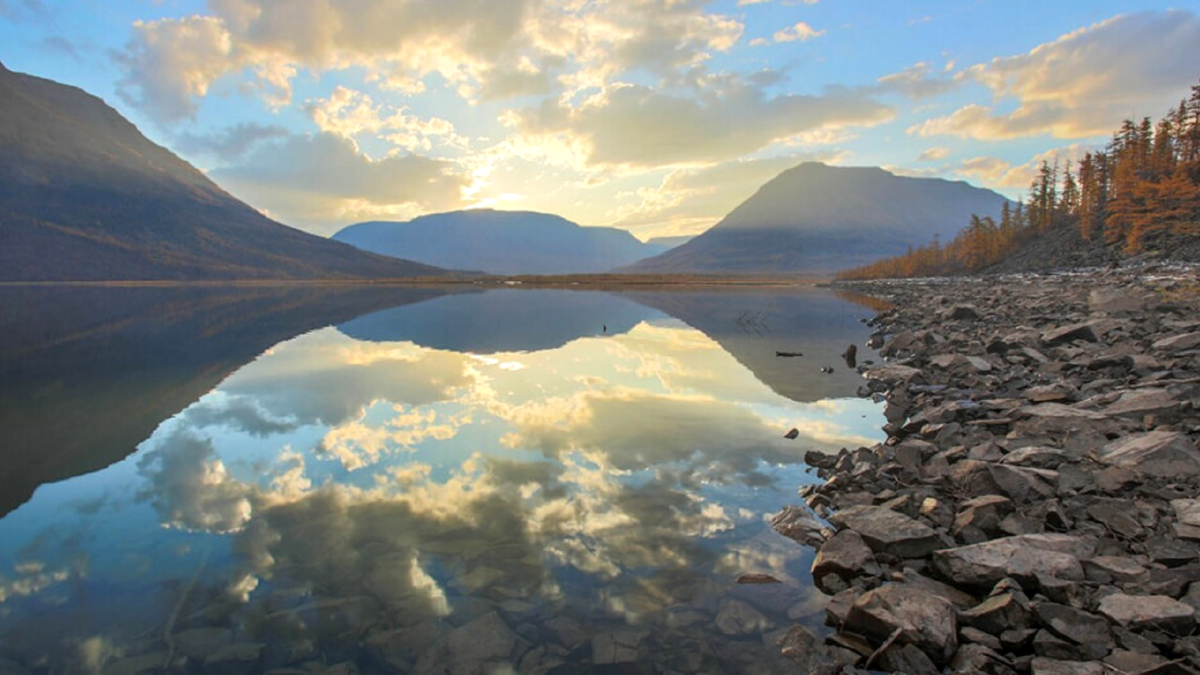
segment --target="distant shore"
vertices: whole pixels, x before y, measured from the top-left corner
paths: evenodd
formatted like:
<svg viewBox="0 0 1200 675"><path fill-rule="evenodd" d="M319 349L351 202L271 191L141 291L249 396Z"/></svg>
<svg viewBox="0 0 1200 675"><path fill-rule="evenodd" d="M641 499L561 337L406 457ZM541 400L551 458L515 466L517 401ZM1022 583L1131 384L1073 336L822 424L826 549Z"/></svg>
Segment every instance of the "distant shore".
<svg viewBox="0 0 1200 675"><path fill-rule="evenodd" d="M811 453L806 459L827 482L801 490L807 505L787 507L772 521L778 531L818 551L813 567L814 584L830 596L826 622L836 630L825 642L797 626L779 641L784 653L810 672L839 673L858 667L895 672L1079 673L1142 672L1171 663L1200 665L1200 639L1196 635L1200 588L1200 268L1184 264L1045 275L837 283L834 288L874 295L895 305L872 320L872 344L888 362L862 368L866 379L860 394L885 402L887 442L830 455Z"/></svg>

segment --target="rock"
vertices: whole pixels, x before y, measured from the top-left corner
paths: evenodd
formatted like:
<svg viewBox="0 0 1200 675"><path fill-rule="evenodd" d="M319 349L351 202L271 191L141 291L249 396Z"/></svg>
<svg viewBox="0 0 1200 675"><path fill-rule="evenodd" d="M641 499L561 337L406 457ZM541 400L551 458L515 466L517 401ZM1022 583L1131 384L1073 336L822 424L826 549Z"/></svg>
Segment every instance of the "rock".
<svg viewBox="0 0 1200 675"><path fill-rule="evenodd" d="M1147 577L1147 569L1132 559L1126 556L1098 556L1082 562L1087 580L1103 584L1120 583L1135 583Z"/></svg>
<svg viewBox="0 0 1200 675"><path fill-rule="evenodd" d="M569 617L558 615L540 624L544 632L553 640L564 646L568 651L572 651L589 639L589 634L586 628L577 621Z"/></svg>
<svg viewBox="0 0 1200 675"><path fill-rule="evenodd" d="M1089 297L1089 308L1094 312L1103 312L1109 314L1118 314L1137 313L1145 310L1147 303L1145 298L1131 293L1124 289L1117 289L1104 288L1091 290Z"/></svg>
<svg viewBox="0 0 1200 675"><path fill-rule="evenodd" d="M1052 497L1056 494L1056 487L1058 476L1056 472L975 460L964 460L953 465L951 474L953 482L971 494L992 495L1004 495L1017 504L1025 504Z"/></svg>
<svg viewBox="0 0 1200 675"><path fill-rule="evenodd" d="M738 599L726 599L721 602L715 620L716 628L725 635L736 636L759 634L768 630L773 627L773 623L764 615L748 603Z"/></svg>
<svg viewBox="0 0 1200 675"><path fill-rule="evenodd" d="M889 387L893 387L897 384L912 381L918 379L922 372L919 369L908 366L890 364L869 369L863 374L867 379L881 382Z"/></svg>
<svg viewBox="0 0 1200 675"><path fill-rule="evenodd" d="M782 535L809 546L816 548L821 546L826 541L825 528L807 507L788 506L771 518L772 527Z"/></svg>
<svg viewBox="0 0 1200 675"><path fill-rule="evenodd" d="M511 630L498 613L493 611L477 618L452 631L448 637L448 647L451 660L459 664L480 664L490 661L507 659L511 656L518 639L517 635Z"/></svg>
<svg viewBox="0 0 1200 675"><path fill-rule="evenodd" d="M1094 645L1102 655L1108 653L1108 646L1112 641L1107 622L1104 618L1068 606L1050 602L1038 602L1033 604L1033 612L1039 623L1059 637L1081 645Z"/></svg>
<svg viewBox="0 0 1200 675"><path fill-rule="evenodd" d="M1104 464L1132 470L1141 475L1164 478L1175 478L1200 474L1200 455L1191 439L1184 433L1171 431L1152 431L1147 433L1135 434L1117 440L1093 452L1094 459Z"/></svg>
<svg viewBox="0 0 1200 675"><path fill-rule="evenodd" d="M998 539L968 546L938 551L933 554L934 566L942 576L960 585L970 587L990 586L1006 577L1013 577L1024 583L1037 583L1038 575L1072 581L1082 580L1084 576L1079 560L1090 556L1095 547L1080 537L1058 534L1029 534Z"/></svg>
<svg viewBox="0 0 1200 675"><path fill-rule="evenodd" d="M1102 664L1094 661L1087 662L1058 660L1041 657L1035 657L1031 663L1031 675L1106 675L1106 670Z"/></svg>
<svg viewBox="0 0 1200 675"><path fill-rule="evenodd" d="M830 651L808 630L800 626L792 626L777 642L783 656L797 665L801 673L808 673L814 675L836 675L843 665L853 665L853 663L844 663L834 658Z"/></svg>
<svg viewBox="0 0 1200 675"><path fill-rule="evenodd" d="M1169 567L1173 567L1186 564L1190 562L1200 562L1200 556L1194 546L1182 541L1167 537L1153 537L1145 541L1146 554L1154 561Z"/></svg>
<svg viewBox="0 0 1200 675"><path fill-rule="evenodd" d="M996 533L999 529L1000 521L1013 510L1012 502L1009 498L993 494L974 498L961 503L953 523L952 532L957 533L968 527L972 527L988 534Z"/></svg>
<svg viewBox="0 0 1200 675"><path fill-rule="evenodd" d="M1195 349L1200 346L1200 331L1159 339L1152 344L1152 348L1159 351L1182 351Z"/></svg>
<svg viewBox="0 0 1200 675"><path fill-rule="evenodd" d="M832 575L845 582L864 575L877 576L881 573L871 550L855 530L843 530L827 541L815 557L812 568L812 575L817 587L827 594L832 594L841 589L828 588L823 580L827 575Z"/></svg>
<svg viewBox="0 0 1200 675"><path fill-rule="evenodd" d="M937 549L941 544L936 532L928 526L893 510L883 507L862 505L849 508L830 516L829 521L841 530L849 529L858 533L866 544L875 552L885 552L899 557L910 558L922 557Z"/></svg>
<svg viewBox="0 0 1200 675"><path fill-rule="evenodd" d="M1074 386L1060 382L1055 384L1032 387L1026 390L1024 394L1027 399L1035 403L1074 401L1078 398L1078 393Z"/></svg>
<svg viewBox="0 0 1200 675"><path fill-rule="evenodd" d="M162 672L164 663L167 658L167 652L156 652L132 657L120 659L105 666L102 671L103 675L141 675L145 673L157 673ZM24 675L31 673L13 663L0 658L0 675Z"/></svg>
<svg viewBox="0 0 1200 675"><path fill-rule="evenodd" d="M203 673L217 675L250 675L258 672L260 661L265 645L257 643L236 643L222 646L204 659Z"/></svg>
<svg viewBox="0 0 1200 675"><path fill-rule="evenodd" d="M176 652L193 660L202 660L233 642L233 634L231 630L226 628L197 628L179 632L173 636Z"/></svg>
<svg viewBox="0 0 1200 675"><path fill-rule="evenodd" d="M1000 655L995 649L977 643L975 644L964 644L955 654L950 664L950 673L972 674L979 673L994 675L1011 675L1016 674L1012 667L1012 662ZM896 671L908 673L913 671L906 669Z"/></svg>
<svg viewBox="0 0 1200 675"><path fill-rule="evenodd" d="M799 435L799 430L796 428L791 428L783 437L790 440L796 439Z"/></svg>
<svg viewBox="0 0 1200 675"><path fill-rule="evenodd" d="M1028 599L1021 591L1007 591L990 596L978 605L960 613L959 618L963 624L982 630L994 635L998 635L1007 630L1027 625L1031 616L1031 607Z"/></svg>
<svg viewBox="0 0 1200 675"><path fill-rule="evenodd" d="M615 631L607 633L598 633L592 637L592 659L595 664L600 665L634 663L639 660L639 650L644 634L632 631Z"/></svg>
<svg viewBox="0 0 1200 675"><path fill-rule="evenodd" d="M903 673L907 675L938 675L941 671L921 649L912 644L896 645L895 644L882 652L873 667L884 669L888 672Z"/></svg>
<svg viewBox="0 0 1200 675"><path fill-rule="evenodd" d="M1091 322L1070 324L1046 331L1041 336L1041 342L1047 346L1055 346L1074 341L1096 342L1098 339Z"/></svg>
<svg viewBox="0 0 1200 675"><path fill-rule="evenodd" d="M1175 534L1181 538L1195 540L1200 540L1200 499L1175 499L1170 502L1176 517Z"/></svg>
<svg viewBox="0 0 1200 675"><path fill-rule="evenodd" d="M1097 611L1119 625L1136 630L1149 629L1159 630L1176 635L1187 634L1195 625L1195 610L1190 606L1166 596L1158 595L1129 595L1122 593L1114 593L1103 598L1098 605Z"/></svg>
<svg viewBox="0 0 1200 675"><path fill-rule="evenodd" d="M1132 502L1127 500L1104 500L1095 502L1087 507L1087 515L1094 520L1104 525L1109 531L1126 538L1133 538L1141 536L1144 530L1134 517L1137 513L1136 505Z"/></svg>
<svg viewBox="0 0 1200 675"><path fill-rule="evenodd" d="M861 595L850 609L845 622L845 629L864 636L881 645L895 631L900 630L899 644L914 644L937 664L947 663L957 649L957 624L954 606L948 601L902 583L889 583Z"/></svg>
<svg viewBox="0 0 1200 675"><path fill-rule="evenodd" d="M749 573L740 575L736 580L737 584L778 584L783 582L771 575L763 573Z"/></svg>
<svg viewBox="0 0 1200 675"><path fill-rule="evenodd" d="M992 371L992 365L985 358L958 354L941 354L930 359L929 366L939 369L975 373L984 373Z"/></svg>
<svg viewBox="0 0 1200 675"><path fill-rule="evenodd" d="M978 309L972 305L963 304L954 306L945 313L946 318L953 320L958 320L973 321L982 317Z"/></svg>
<svg viewBox="0 0 1200 675"><path fill-rule="evenodd" d="M1103 659L1104 663L1122 673L1139 673L1167 663L1166 659L1155 654L1144 654L1126 650L1116 650Z"/></svg>
<svg viewBox="0 0 1200 675"><path fill-rule="evenodd" d="M1181 402L1173 395L1165 389L1155 388L1147 388L1138 390L1131 390L1123 392L1117 400L1103 409L1104 414L1116 417L1126 417L1140 420L1147 415L1153 415L1157 417L1172 416L1181 408Z"/></svg>

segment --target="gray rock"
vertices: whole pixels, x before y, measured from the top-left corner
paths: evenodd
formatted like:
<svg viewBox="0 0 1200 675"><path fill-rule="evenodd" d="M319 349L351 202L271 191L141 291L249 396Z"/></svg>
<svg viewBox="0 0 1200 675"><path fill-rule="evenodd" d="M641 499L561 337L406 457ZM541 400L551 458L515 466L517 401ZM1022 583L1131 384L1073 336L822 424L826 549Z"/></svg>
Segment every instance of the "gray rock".
<svg viewBox="0 0 1200 675"><path fill-rule="evenodd" d="M1033 605L1034 614L1040 624L1058 636L1080 645L1099 645L1106 654L1112 640L1107 621L1103 618L1068 606L1050 602L1038 602Z"/></svg>
<svg viewBox="0 0 1200 675"><path fill-rule="evenodd" d="M998 539L973 545L938 551L933 554L933 564L941 575L957 584L969 587L991 586L1005 577L1036 583L1038 575L1072 581L1082 580L1084 575L1079 559L1091 556L1095 546L1081 537L1058 534L1029 534Z"/></svg>
<svg viewBox="0 0 1200 675"><path fill-rule="evenodd" d="M1056 494L1058 474L1052 471L974 460L963 460L953 466L951 474L953 482L971 494L984 495L1004 495L1017 504L1027 504L1038 500L1052 497Z"/></svg>
<svg viewBox="0 0 1200 675"><path fill-rule="evenodd" d="M858 533L853 530L843 530L827 541L815 557L812 568L812 576L818 588L831 595L841 589L826 588L822 580L828 575L833 575L843 581L848 581L863 575L878 576L881 572L872 552Z"/></svg>
<svg viewBox="0 0 1200 675"><path fill-rule="evenodd" d="M1054 383L1054 384L1031 387L1024 392L1024 396L1029 400L1035 403L1039 403L1073 401L1078 398L1078 392L1076 388L1064 382Z"/></svg>
<svg viewBox="0 0 1200 675"><path fill-rule="evenodd" d="M1048 346L1055 346L1074 341L1096 342L1098 339L1091 322L1086 322L1067 325L1046 331L1041 336L1041 342Z"/></svg>
<svg viewBox="0 0 1200 675"><path fill-rule="evenodd" d="M799 666L800 672L815 675L836 675L843 665L853 665L853 663L843 663L836 659L820 640L804 627L800 626L792 626L777 642L783 656Z"/></svg>
<svg viewBox="0 0 1200 675"><path fill-rule="evenodd" d="M1200 346L1200 331L1198 331L1164 338L1156 341L1152 344L1153 349L1160 351L1182 351L1195 349Z"/></svg>
<svg viewBox="0 0 1200 675"><path fill-rule="evenodd" d="M1177 521L1175 528L1175 534L1181 538L1193 540L1200 540L1200 499L1176 499L1171 501L1171 505L1175 513Z"/></svg>
<svg viewBox="0 0 1200 675"><path fill-rule="evenodd" d="M950 664L949 673L973 674L980 673L988 675L1015 675L1012 662L1000 655L997 650L984 645L975 643L976 644L964 644L955 654ZM900 670L896 672L911 672L908 670Z"/></svg>
<svg viewBox="0 0 1200 675"><path fill-rule="evenodd" d="M772 527L781 534L803 544L814 547L820 547L826 540L825 528L817 519L810 509L806 507L788 506L771 518Z"/></svg>
<svg viewBox="0 0 1200 675"><path fill-rule="evenodd" d="M896 629L900 631L899 643L916 645L937 664L947 663L957 649L957 623L954 606L946 599L923 592L919 589L902 583L889 583L861 595L850 609L845 622L845 629L864 636L879 644L888 639Z"/></svg>
<svg viewBox="0 0 1200 675"><path fill-rule="evenodd" d="M203 672L207 675L249 675L258 672L261 659L265 645L257 643L237 643L223 646L207 656L204 660Z"/></svg>
<svg viewBox="0 0 1200 675"><path fill-rule="evenodd" d="M191 659L202 660L233 642L233 632L227 628L197 628L178 632L173 637L176 652Z"/></svg>
<svg viewBox="0 0 1200 675"><path fill-rule="evenodd" d="M1187 634L1195 625L1195 609L1188 605L1163 595L1129 595L1122 593L1114 593L1103 598L1097 607L1097 611L1119 625L1137 630L1144 629L1154 629L1177 635Z"/></svg>
<svg viewBox="0 0 1200 675"><path fill-rule="evenodd" d="M614 631L607 633L598 633L592 637L592 658L594 663L599 665L633 663L639 660L638 654L640 645L644 637L644 633L632 631Z"/></svg>
<svg viewBox="0 0 1200 675"><path fill-rule="evenodd" d="M774 626L773 622L747 602L735 599L725 599L721 603L715 619L716 628L726 635L735 636L758 634L765 632Z"/></svg>
<svg viewBox="0 0 1200 675"><path fill-rule="evenodd" d="M869 369L863 374L867 379L879 381L890 387L900 383L911 381L918 379L922 372L919 369L908 366L890 364Z"/></svg>
<svg viewBox="0 0 1200 675"><path fill-rule="evenodd" d="M884 552L900 557L911 558L922 557L937 549L941 544L936 532L928 526L893 510L884 507L863 505L849 508L830 516L829 521L840 529L849 529L858 533L866 544L875 552Z"/></svg>
<svg viewBox="0 0 1200 675"><path fill-rule="evenodd" d="M957 533L968 527L973 527L985 533L992 534L998 532L1001 520L1013 510L1012 502L1009 498L992 494L971 499L961 503L953 524L952 532Z"/></svg>
<svg viewBox="0 0 1200 675"><path fill-rule="evenodd" d="M960 621L964 624L987 632L994 635L999 635L1006 630L1017 629L1028 624L1031 616L1031 607L1028 599L1021 591L1007 591L990 596L981 603L959 614Z"/></svg>
<svg viewBox="0 0 1200 675"><path fill-rule="evenodd" d="M1170 431L1151 431L1119 439L1094 452L1095 459L1106 465L1129 469L1144 476L1175 478L1200 474L1200 455L1191 439L1186 434Z"/></svg>
<svg viewBox="0 0 1200 675"><path fill-rule="evenodd" d="M1146 388L1124 391L1117 400L1103 409L1104 414L1117 417L1124 417L1136 419L1141 419L1148 415L1153 415L1158 417L1171 416L1179 411L1181 403L1175 396L1165 389L1155 388Z"/></svg>
<svg viewBox="0 0 1200 675"><path fill-rule="evenodd" d="M451 661L461 664L481 664L488 661L509 659L519 638L508 626L497 612L493 611L477 618L452 631L448 637L448 645Z"/></svg>
<svg viewBox="0 0 1200 675"><path fill-rule="evenodd" d="M1106 675L1106 670L1101 663L1093 661L1084 662L1078 661L1068 661L1052 659L1041 657L1035 657L1031 664L1031 675Z"/></svg>

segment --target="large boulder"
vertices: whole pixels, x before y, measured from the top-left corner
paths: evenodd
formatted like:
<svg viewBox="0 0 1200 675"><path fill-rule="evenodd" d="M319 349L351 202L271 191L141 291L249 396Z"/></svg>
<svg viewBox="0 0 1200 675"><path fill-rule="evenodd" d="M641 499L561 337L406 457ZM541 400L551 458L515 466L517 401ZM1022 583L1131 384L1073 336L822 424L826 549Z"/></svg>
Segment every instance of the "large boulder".
<svg viewBox="0 0 1200 675"><path fill-rule="evenodd" d="M1152 431L1147 433L1135 434L1114 441L1093 452L1094 458L1103 464L1132 470L1145 476L1172 478L1200 475L1200 455L1191 439L1184 433L1172 431Z"/></svg>
<svg viewBox="0 0 1200 675"><path fill-rule="evenodd" d="M863 594L852 606L846 618L844 629L868 638L878 646L899 631L898 643L916 645L937 664L946 664L957 649L957 623L955 609L948 600L903 583L890 583Z"/></svg>
<svg viewBox="0 0 1200 675"><path fill-rule="evenodd" d="M911 558L924 557L941 546L940 540L936 532L928 526L905 515L882 506L861 505L845 509L829 517L829 521L841 530L849 529L857 532L865 543L875 552L884 552L900 557Z"/></svg>
<svg viewBox="0 0 1200 675"><path fill-rule="evenodd" d="M1059 534L1028 534L1003 538L972 545L937 551L933 554L934 566L942 576L959 585L971 587L989 587L1005 577L1014 577L1023 583L1028 582L1036 584L1039 576L1072 581L1084 580L1084 573L1079 559L1091 557L1095 544L1081 537Z"/></svg>

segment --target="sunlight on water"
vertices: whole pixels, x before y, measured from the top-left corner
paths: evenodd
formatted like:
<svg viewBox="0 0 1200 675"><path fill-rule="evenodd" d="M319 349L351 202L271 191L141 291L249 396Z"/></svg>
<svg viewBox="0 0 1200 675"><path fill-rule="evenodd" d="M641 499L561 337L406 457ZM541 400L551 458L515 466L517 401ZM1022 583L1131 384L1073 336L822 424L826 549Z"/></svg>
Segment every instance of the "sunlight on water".
<svg viewBox="0 0 1200 675"><path fill-rule="evenodd" d="M803 454L878 441L879 409L853 395L858 376L841 364L834 376L818 373L846 344L865 340L864 309L819 291L726 294L646 293L626 294L506 290L416 298L354 318L292 321L270 314L284 340L243 365L213 358L188 364L178 381L213 376L215 383L105 468L39 486L31 499L0 520L0 655L40 671L137 673L161 667L198 672L202 665L252 673L287 666L315 670L343 661L384 672L587 672L594 666L685 672L786 672L773 638L791 623L819 623L823 599L807 574L813 553L772 531L766 520L810 481ZM123 359L105 374L112 385L73 399L112 425L152 398L120 384L150 366L161 330L140 330L125 322L84 353L103 362L114 340L147 351L146 361ZM198 314L173 341L176 349L242 330L234 318L210 323ZM3 400L58 395L28 367ZM780 585L735 585L746 572L771 573ZM38 435L9 416L13 438ZM774 351L787 346L809 356L777 360ZM57 433L87 436L86 425ZM256 344L244 331L234 342ZM782 438L794 426L800 438Z"/></svg>

